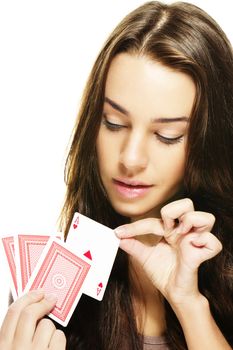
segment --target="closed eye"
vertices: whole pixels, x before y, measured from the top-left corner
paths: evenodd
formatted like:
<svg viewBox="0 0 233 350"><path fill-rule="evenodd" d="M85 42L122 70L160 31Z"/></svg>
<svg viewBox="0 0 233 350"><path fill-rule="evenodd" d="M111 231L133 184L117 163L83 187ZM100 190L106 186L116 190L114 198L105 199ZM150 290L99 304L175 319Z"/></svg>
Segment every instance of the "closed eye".
<svg viewBox="0 0 233 350"><path fill-rule="evenodd" d="M176 144L180 142L182 142L183 138L183 135L182 135L175 137L167 137L162 135L158 133L154 133L157 139L162 143L168 145ZM104 114L102 122L106 127L109 130L115 132L122 130L123 128L127 128L127 126L126 125L110 122L106 117Z"/></svg>
<svg viewBox="0 0 233 350"><path fill-rule="evenodd" d="M103 123L107 128L108 129L112 131L119 131L121 129L126 127L125 125L117 124L118 123L113 123L107 120L105 116L104 115Z"/></svg>
<svg viewBox="0 0 233 350"><path fill-rule="evenodd" d="M183 135L181 135L177 137L171 138L163 136L157 133L155 133L156 136L158 140L165 144L169 145L178 143L182 141L183 139Z"/></svg>

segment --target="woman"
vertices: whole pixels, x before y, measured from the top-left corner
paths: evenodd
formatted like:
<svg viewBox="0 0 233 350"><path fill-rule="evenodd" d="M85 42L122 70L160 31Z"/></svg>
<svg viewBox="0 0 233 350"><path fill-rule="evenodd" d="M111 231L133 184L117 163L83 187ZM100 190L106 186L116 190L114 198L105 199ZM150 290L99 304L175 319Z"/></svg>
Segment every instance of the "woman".
<svg viewBox="0 0 233 350"><path fill-rule="evenodd" d="M55 302L41 291L33 292L16 301L9 309L1 330L0 343L5 349L64 349L67 341L66 349L206 349L230 350L233 345L233 300L232 251L233 203L232 198L233 178L233 58L231 46L222 30L206 13L191 4L181 3L166 5L159 2L149 2L129 14L115 29L105 44L94 65L85 90L79 116L67 162L67 194L62 217L62 224L66 235L75 210L80 212L112 228L121 240L120 247L103 301L99 302L83 295L63 335L48 319L38 320L51 310Z"/></svg>

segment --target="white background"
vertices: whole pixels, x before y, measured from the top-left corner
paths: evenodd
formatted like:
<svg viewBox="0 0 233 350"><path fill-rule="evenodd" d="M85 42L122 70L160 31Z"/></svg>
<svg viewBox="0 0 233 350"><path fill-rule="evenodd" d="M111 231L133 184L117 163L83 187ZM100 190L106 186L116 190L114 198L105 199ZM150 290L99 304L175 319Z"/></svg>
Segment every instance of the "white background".
<svg viewBox="0 0 233 350"><path fill-rule="evenodd" d="M105 39L119 21L131 10L143 3L143 1L107 0L94 1L63 0L0 0L0 143L0 234L19 232L49 232L57 230L57 221L62 204L65 191L63 176L64 163L71 133L78 109L82 90L93 62ZM192 2L204 9L217 20L233 43L232 11L230 9L231 1L193 0ZM6 277L6 271L0 255L0 323L6 310L8 291L8 283Z"/></svg>

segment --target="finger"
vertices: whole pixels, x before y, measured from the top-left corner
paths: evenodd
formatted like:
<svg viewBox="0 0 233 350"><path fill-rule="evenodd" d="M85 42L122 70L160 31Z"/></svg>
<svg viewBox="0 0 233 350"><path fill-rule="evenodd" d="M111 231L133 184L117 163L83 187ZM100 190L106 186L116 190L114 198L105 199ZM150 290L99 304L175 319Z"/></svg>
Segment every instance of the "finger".
<svg viewBox="0 0 233 350"><path fill-rule="evenodd" d="M16 330L15 335L16 340L21 346L30 342L32 342L33 337L36 327L38 320L48 314L55 305L57 300L53 294L45 296L41 301L30 305L25 308L21 312Z"/></svg>
<svg viewBox="0 0 233 350"><path fill-rule="evenodd" d="M10 342L12 342L20 315L23 309L27 307L29 305L40 301L44 296L44 292L40 290L36 290L28 293L24 295L20 298L18 299L12 304L10 306L3 322L2 325L0 333L0 338L6 339Z"/></svg>
<svg viewBox="0 0 233 350"><path fill-rule="evenodd" d="M222 250L222 245L220 241L218 240L216 236L209 232L205 232L197 235L194 235L191 241L191 244L196 248L200 250L200 254L199 255L200 259L199 261L199 265L203 262L214 257L215 256Z"/></svg>
<svg viewBox="0 0 233 350"><path fill-rule="evenodd" d="M38 324L34 335L33 342L33 348L34 350L41 349L47 349L50 343L51 339L53 335L56 330L56 328L52 321L48 319L42 319Z"/></svg>
<svg viewBox="0 0 233 350"><path fill-rule="evenodd" d="M189 267L192 271L196 271L203 262L212 258L220 252L222 248L222 244L212 233L208 232L202 233L191 233L182 237L185 239L182 239L179 247L180 251L179 258L186 261L185 265ZM189 252L188 254L185 252Z"/></svg>
<svg viewBox="0 0 233 350"><path fill-rule="evenodd" d="M195 211L191 211L182 215L179 219L179 225L173 229L169 231L165 232L165 238L168 243L173 246L175 246L180 243L180 239L183 237L181 236L190 232L190 231L195 232L202 232L211 231L215 221L215 216L209 213Z"/></svg>
<svg viewBox="0 0 233 350"><path fill-rule="evenodd" d="M164 225L165 232L170 232L175 226L175 220L180 218L183 214L190 212L195 210L194 209L193 202L188 198L183 198L185 199L178 200L170 203L165 206L161 209L161 215Z"/></svg>
<svg viewBox="0 0 233 350"><path fill-rule="evenodd" d="M132 238L128 238L130 239L122 239L120 243L120 248L130 255L134 257L142 266L144 266L150 255L153 251L153 247L150 247L146 246L142 243L136 239Z"/></svg>
<svg viewBox="0 0 233 350"><path fill-rule="evenodd" d="M64 332L63 332L60 330L56 330L53 334L53 335L50 342L49 349L50 350L65 350L66 346L66 338Z"/></svg>
<svg viewBox="0 0 233 350"><path fill-rule="evenodd" d="M179 225L177 228L177 232L178 230L180 234L183 234L188 233L191 229L195 228L196 233L197 232L202 232L207 231L207 232L211 231L215 222L215 216L210 213L203 212L199 211L194 211L184 214L180 219Z"/></svg>
<svg viewBox="0 0 233 350"><path fill-rule="evenodd" d="M148 219L144 219L128 224L117 227L114 231L116 234L118 238L128 238L136 236L150 234L154 234L159 236L163 236L164 234L164 230L163 226L162 221L161 219L151 218L146 218Z"/></svg>

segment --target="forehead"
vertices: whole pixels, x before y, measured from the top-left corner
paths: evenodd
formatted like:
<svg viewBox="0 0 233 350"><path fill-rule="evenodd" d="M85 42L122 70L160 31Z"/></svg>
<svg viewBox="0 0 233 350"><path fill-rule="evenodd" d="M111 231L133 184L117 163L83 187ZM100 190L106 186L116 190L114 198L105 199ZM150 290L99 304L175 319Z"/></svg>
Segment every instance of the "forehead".
<svg viewBox="0 0 233 350"><path fill-rule="evenodd" d="M127 53L123 53L116 56L111 63L107 77L105 89L105 96L117 102L133 113L141 114L151 116L152 112L154 117L171 116L176 117L182 115L190 116L195 97L196 90L194 82L187 74L174 70L144 56L132 55Z"/></svg>

